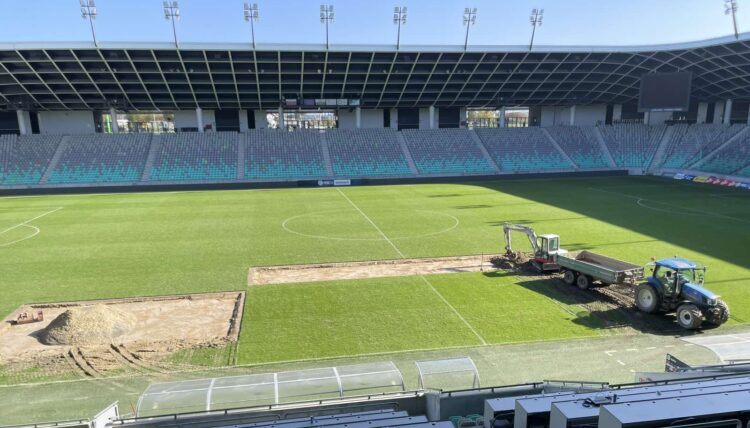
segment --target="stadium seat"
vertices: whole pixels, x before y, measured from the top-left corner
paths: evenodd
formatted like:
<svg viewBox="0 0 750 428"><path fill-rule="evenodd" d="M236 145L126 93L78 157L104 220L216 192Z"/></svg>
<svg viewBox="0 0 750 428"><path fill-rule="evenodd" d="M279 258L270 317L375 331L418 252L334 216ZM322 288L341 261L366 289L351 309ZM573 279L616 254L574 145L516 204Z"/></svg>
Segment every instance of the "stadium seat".
<svg viewBox="0 0 750 428"><path fill-rule="evenodd" d="M408 176L412 174L394 130L386 129L361 129L357 130L335 129L326 132L333 170L335 176L347 178L393 176Z"/></svg>
<svg viewBox="0 0 750 428"><path fill-rule="evenodd" d="M662 163L663 168L675 169L688 168L715 150L722 144L733 137L744 128L742 125L700 124L702 125L675 125L671 138Z"/></svg>
<svg viewBox="0 0 750 428"><path fill-rule="evenodd" d="M327 176L319 132L307 131L287 132L276 130L252 130L241 136L241 144L245 144L245 177L249 179L288 180L300 179L321 178Z"/></svg>
<svg viewBox="0 0 750 428"><path fill-rule="evenodd" d="M60 143L62 137L53 135L32 135L24 136L6 135L0 137L0 175L0 185L34 185L39 183L54 155Z"/></svg>
<svg viewBox="0 0 750 428"><path fill-rule="evenodd" d="M237 176L238 134L231 132L209 132L205 133L189 133L165 134L161 136L161 143L150 176L150 181L214 181L235 180Z"/></svg>
<svg viewBox="0 0 750 428"><path fill-rule="evenodd" d="M599 128L606 144L617 166L625 168L631 168L644 169L648 167L660 143L667 126L661 125L653 126L638 124L620 124L618 125L606 125Z"/></svg>
<svg viewBox="0 0 750 428"><path fill-rule="evenodd" d="M750 137L747 133L721 149L700 165L699 169L706 172L722 174L748 176L750 172L750 168L748 165L748 159L750 159Z"/></svg>
<svg viewBox="0 0 750 428"><path fill-rule="evenodd" d="M495 172L493 168L488 162L472 137L469 130L461 129L439 129L435 130L406 130L402 132L417 169L422 174L490 174Z"/></svg>
<svg viewBox="0 0 750 428"><path fill-rule="evenodd" d="M596 138L592 135L593 129L574 126L554 126L547 129L558 144L579 168L585 169L600 168L608 168L609 165Z"/></svg>
<svg viewBox="0 0 750 428"><path fill-rule="evenodd" d="M532 172L550 170L564 170L573 168L569 161L564 158L543 133L541 128L509 128L491 129L476 129L476 131L487 149L502 171L511 172Z"/></svg>
<svg viewBox="0 0 750 428"><path fill-rule="evenodd" d="M72 136L67 140L67 145L55 168L48 177L47 182L52 184L63 183L112 183L135 182L141 178L148 154L151 142L151 134L119 134L115 135L99 134Z"/></svg>

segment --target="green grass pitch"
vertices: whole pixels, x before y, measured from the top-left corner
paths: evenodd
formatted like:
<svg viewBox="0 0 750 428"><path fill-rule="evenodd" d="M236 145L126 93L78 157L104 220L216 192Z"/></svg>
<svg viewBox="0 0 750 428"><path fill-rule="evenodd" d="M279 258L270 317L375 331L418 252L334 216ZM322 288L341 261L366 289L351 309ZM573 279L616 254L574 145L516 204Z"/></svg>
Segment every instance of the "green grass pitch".
<svg viewBox="0 0 750 428"><path fill-rule="evenodd" d="M649 178L616 177L588 178L510 180L467 184L436 184L335 188L157 193L0 198L0 314L5 315L22 303L59 301L226 290L248 290L237 363L248 364L415 350L592 336L602 334L598 322L547 296L544 282L520 284L514 276L478 273L246 287L246 274L249 266L474 254L497 254L503 247L501 227L505 220L532 225L540 233L559 233L563 249L591 249L636 263L677 254L708 265L707 286L723 295L732 308L732 323L750 322L750 259L747 248L750 238L750 195L747 191Z"/></svg>

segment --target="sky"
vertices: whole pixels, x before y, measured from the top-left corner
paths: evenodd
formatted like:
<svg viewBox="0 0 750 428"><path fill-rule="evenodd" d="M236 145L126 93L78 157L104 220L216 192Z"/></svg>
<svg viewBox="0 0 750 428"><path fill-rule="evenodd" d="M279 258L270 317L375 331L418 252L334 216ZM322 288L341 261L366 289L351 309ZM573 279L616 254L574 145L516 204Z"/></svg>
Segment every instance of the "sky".
<svg viewBox="0 0 750 428"><path fill-rule="evenodd" d="M463 45L466 28L462 24L463 7L477 7L477 24L470 28L469 45L528 45L531 32L529 14L532 8L544 8L544 20L536 35L536 45L636 45L693 41L733 34L731 17L724 15L724 0L465 0L460 2L453 0L329 0L335 9L335 22L330 25L330 44L395 44L396 28L392 21L393 6L408 7L407 23L402 29L402 45ZM0 0L0 42L91 41L90 25L80 17L79 0ZM164 19L161 0L96 0L98 16L95 22L97 37L100 42L172 42L172 30L169 22ZM250 26L242 17L243 0L179 0L181 19L176 26L180 42L250 42ZM260 21L256 23L256 43L325 43L325 30L319 19L320 0L250 0L257 2L260 10ZM738 24L740 31L750 31L750 0L739 0Z"/></svg>

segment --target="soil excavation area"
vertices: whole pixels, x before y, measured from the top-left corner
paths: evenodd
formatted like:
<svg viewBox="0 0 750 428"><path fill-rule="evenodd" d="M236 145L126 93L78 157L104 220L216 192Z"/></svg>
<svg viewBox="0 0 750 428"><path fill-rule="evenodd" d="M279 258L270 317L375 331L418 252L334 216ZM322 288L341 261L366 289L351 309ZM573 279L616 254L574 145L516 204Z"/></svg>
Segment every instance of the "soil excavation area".
<svg viewBox="0 0 750 428"><path fill-rule="evenodd" d="M269 284L292 283L372 278L468 272L488 271L497 270L490 261L490 256L474 255L469 256L405 259L356 262L278 266L256 267L250 268L248 275L248 286Z"/></svg>
<svg viewBox="0 0 750 428"><path fill-rule="evenodd" d="M244 292L227 292L186 295L59 303L23 305L6 318L0 327L0 364L56 358L74 353L79 354L78 345L89 355L110 354L112 349L121 346L140 352L162 354L190 347L214 346L237 340L244 302ZM112 336L102 335L98 336L93 333L111 328L112 319L104 313L116 313L127 319L129 327ZM44 321L15 325L11 322L22 313L36 314L43 310ZM49 340L50 331L65 336L68 340ZM64 329L58 328L64 319ZM63 344L44 344L49 343L67 343ZM92 337L101 339L92 341Z"/></svg>

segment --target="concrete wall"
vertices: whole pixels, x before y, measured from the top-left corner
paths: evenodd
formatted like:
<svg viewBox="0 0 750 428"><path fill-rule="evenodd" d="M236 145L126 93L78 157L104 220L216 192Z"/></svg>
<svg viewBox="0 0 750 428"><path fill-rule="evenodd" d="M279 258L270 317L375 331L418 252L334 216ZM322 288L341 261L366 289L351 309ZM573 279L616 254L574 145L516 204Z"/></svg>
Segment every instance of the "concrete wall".
<svg viewBox="0 0 750 428"><path fill-rule="evenodd" d="M398 129L398 109L393 108L393 109L389 110L391 111L390 116L390 127L393 129Z"/></svg>
<svg viewBox="0 0 750 428"><path fill-rule="evenodd" d="M715 124L719 124L723 123L724 103L725 102L715 102L715 106L713 122Z"/></svg>
<svg viewBox="0 0 750 428"><path fill-rule="evenodd" d="M247 119L247 110L241 109L238 114L239 114L239 116L240 132L244 132L248 131L249 127Z"/></svg>
<svg viewBox="0 0 750 428"><path fill-rule="evenodd" d="M613 116L612 118L613 122L620 121L622 118L622 104L615 104L613 107Z"/></svg>
<svg viewBox="0 0 750 428"><path fill-rule="evenodd" d="M96 133L92 111L67 111L63 112L53 111L45 111L38 114L40 134L83 134Z"/></svg>
<svg viewBox="0 0 750 428"><path fill-rule="evenodd" d="M604 123L606 118L606 105L576 105L575 121L575 125L582 126L595 126L599 122Z"/></svg>
<svg viewBox="0 0 750 428"><path fill-rule="evenodd" d="M383 109L361 109L360 114L360 128L383 128ZM356 110L340 109L338 112L338 126L342 129L352 129L356 128Z"/></svg>
<svg viewBox="0 0 750 428"><path fill-rule="evenodd" d="M666 120L671 120L673 116L673 112L650 112L649 115L648 125L660 125L664 124Z"/></svg>
<svg viewBox="0 0 750 428"><path fill-rule="evenodd" d="M698 105L696 121L698 124L702 124L706 123L707 115L708 103L706 102L699 102Z"/></svg>
<svg viewBox="0 0 750 428"><path fill-rule="evenodd" d="M268 113L264 110L254 110L255 123L256 129L267 129L268 127L268 123L266 115Z"/></svg>
<svg viewBox="0 0 750 428"><path fill-rule="evenodd" d="M540 126L544 127L555 126L561 126L570 125L570 107L555 106L541 107L541 121Z"/></svg>
<svg viewBox="0 0 750 428"><path fill-rule="evenodd" d="M419 111L419 129L430 129L429 114L429 108L420 108Z"/></svg>
<svg viewBox="0 0 750 428"><path fill-rule="evenodd" d="M24 111L20 114L22 114L22 119L23 123L25 126L26 133L29 134L29 135L33 133L31 123L31 117L29 112L28 111ZM20 130L20 123L19 125L19 132Z"/></svg>
<svg viewBox="0 0 750 428"><path fill-rule="evenodd" d="M174 112L175 127L178 131L182 128L197 128L197 118L195 110L181 110ZM214 110L202 110L203 126L211 125L213 131L217 130L216 129Z"/></svg>

